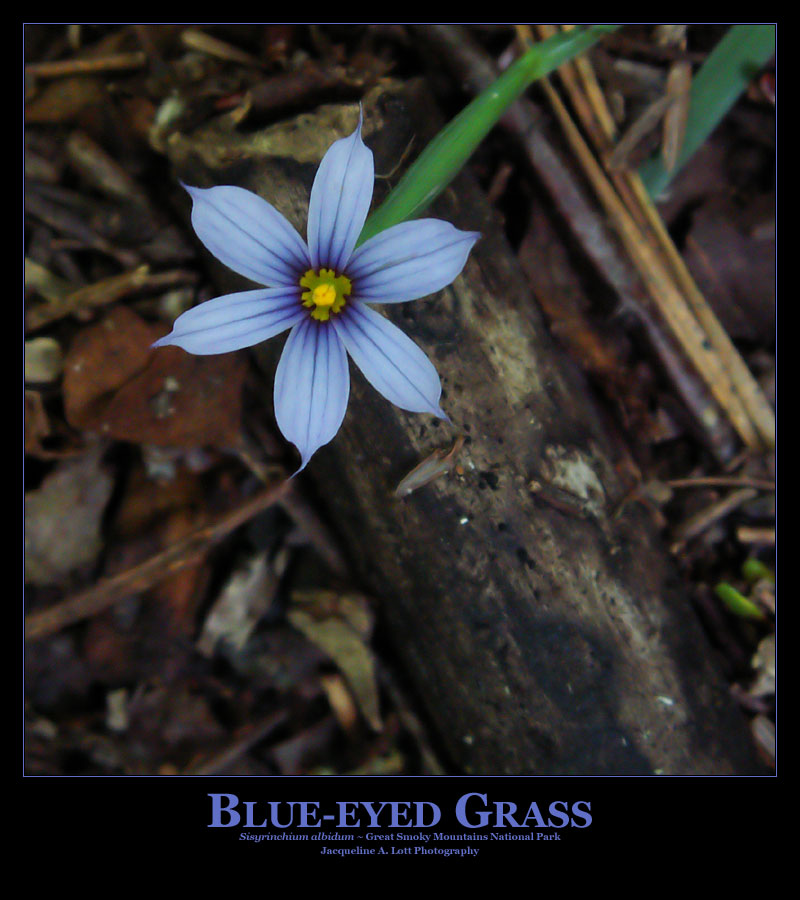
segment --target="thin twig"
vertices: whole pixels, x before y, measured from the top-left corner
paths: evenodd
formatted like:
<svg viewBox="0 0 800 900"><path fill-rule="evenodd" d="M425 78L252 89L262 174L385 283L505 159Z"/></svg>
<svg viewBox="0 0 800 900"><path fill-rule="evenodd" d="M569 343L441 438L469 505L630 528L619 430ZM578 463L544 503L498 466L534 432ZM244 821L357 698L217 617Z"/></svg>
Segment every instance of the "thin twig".
<svg viewBox="0 0 800 900"><path fill-rule="evenodd" d="M224 515L216 522L196 530L178 542L140 564L99 582L91 587L48 608L26 616L25 635L28 640L36 640L49 636L70 625L96 615L131 595L147 590L165 578L192 564L212 545L252 518L282 499L289 489L289 481L281 481Z"/></svg>
<svg viewBox="0 0 800 900"><path fill-rule="evenodd" d="M72 209L56 198L65 199L65 195L72 196L69 192L51 185L29 183L26 187L24 202L25 214L30 214L60 234L73 238L83 246L97 250L114 258L125 268L133 268L140 263L139 255L131 251L113 246L106 238L96 232L87 224L84 209Z"/></svg>
<svg viewBox="0 0 800 900"><path fill-rule="evenodd" d="M292 488L280 499L280 505L296 525L301 529L312 545L333 572L344 577L348 570L347 565L329 529L316 512L310 503L305 500L296 489Z"/></svg>
<svg viewBox="0 0 800 900"><path fill-rule="evenodd" d="M530 101L522 98L509 108L501 122L521 143L531 165L542 182L567 225L600 275L618 295L621 307L634 313L647 334L653 350L667 371L704 441L720 460L728 458L735 448L736 435L693 366L687 365L685 351L677 336L664 323L629 256L608 223L608 217L601 213L550 142L540 123L540 113ZM497 78L497 69L483 49L473 41L466 30L453 25L427 25L418 29L419 36L447 61L461 82L474 94L484 90Z"/></svg>
<svg viewBox="0 0 800 900"><path fill-rule="evenodd" d="M33 331L81 310L109 305L131 294L143 291L155 291L198 281L197 273L187 270L175 270L150 274L148 265L142 265L128 272L122 273L82 287L56 302L51 296L50 303L33 306L26 312L25 321L26 331Z"/></svg>
<svg viewBox="0 0 800 900"><path fill-rule="evenodd" d="M392 672L382 664L377 671L381 684L388 692L392 700L393 705L403 725L416 742L421 758L424 774L437 776L446 775L446 770L440 762L431 744L425 727L410 705Z"/></svg>
<svg viewBox="0 0 800 900"><path fill-rule="evenodd" d="M693 365L706 382L710 390L747 446L760 449L762 443L733 386L719 356L709 344L708 336L692 313L663 260L641 233L635 221L610 182L575 125L562 100L547 80L543 78L542 86L562 126L601 202L611 217L647 288L668 326L679 339Z"/></svg>
<svg viewBox="0 0 800 900"><path fill-rule="evenodd" d="M775 483L765 479L729 476L701 476L694 478L674 479L663 482L668 486L672 488L734 487L739 488L749 487L762 491L775 492Z"/></svg>
<svg viewBox="0 0 800 900"><path fill-rule="evenodd" d="M181 33L181 41L186 47L216 58L240 63L244 65L259 68L264 68L264 62L237 47L195 28L188 28Z"/></svg>
<svg viewBox="0 0 800 900"><path fill-rule="evenodd" d="M314 509L299 492L296 483L292 482L290 487L280 499L280 505L334 573L345 576L348 567L336 541L328 528ZM258 479L265 483L274 478L277 471L285 475L285 470L281 467L265 462L257 445L246 433L241 433L237 444L233 449L238 457Z"/></svg>
<svg viewBox="0 0 800 900"><path fill-rule="evenodd" d="M150 201L146 192L120 163L83 131L74 131L66 142L66 157L81 176L107 196L115 200L121 200L135 204L142 210L150 211Z"/></svg>
<svg viewBox="0 0 800 900"><path fill-rule="evenodd" d="M675 540L671 546L672 551L676 552L688 541L696 537L735 509L757 496L757 490L750 488L744 488L732 492L719 500L705 507L684 521L675 529L674 536Z"/></svg>
<svg viewBox="0 0 800 900"><path fill-rule="evenodd" d="M775 529L768 527L738 526L736 536L738 541L744 544L759 544L767 546L774 546L775 542Z"/></svg>
<svg viewBox="0 0 800 900"><path fill-rule="evenodd" d="M622 198L629 213L642 231L642 236L666 264L666 273L684 296L680 299L687 312L695 317L713 351L701 353L691 346L689 354L711 387L720 379L720 368L727 383L724 389L726 400L720 401L746 445L754 449L764 446L773 447L775 442L775 418L769 403L713 311L701 293L670 236L638 173L634 171L611 173L614 185ZM596 84L590 60L584 56L559 70L579 115L602 159L606 159L616 136L616 127L601 90L586 85ZM572 74L572 64L581 76L588 100L587 104ZM539 26L542 35L549 35L553 26ZM692 337L688 332L677 331L682 341ZM708 372L704 367L704 361L708 362ZM717 384L718 392L723 385Z"/></svg>
<svg viewBox="0 0 800 900"><path fill-rule="evenodd" d="M26 74L39 78L51 78L120 70L144 67L148 61L145 53L141 51L125 52L102 57L64 60L28 64L25 69Z"/></svg>
<svg viewBox="0 0 800 900"><path fill-rule="evenodd" d="M641 283L619 244L609 230L606 221L578 184L569 166L564 163L541 127L541 115L536 107L523 97L510 107L500 122L521 144L532 167L542 181L564 219L598 271L619 296L624 307L636 308L643 291ZM476 94L488 88L499 75L497 68L482 48L474 42L466 30L450 25L427 25L419 28L418 34L438 53L443 56L462 84Z"/></svg>
<svg viewBox="0 0 800 900"><path fill-rule="evenodd" d="M282 709L270 714L260 722L247 728L234 737L232 744L205 761L194 764L185 774L199 776L213 775L223 771L258 743L285 723L288 718L288 711Z"/></svg>

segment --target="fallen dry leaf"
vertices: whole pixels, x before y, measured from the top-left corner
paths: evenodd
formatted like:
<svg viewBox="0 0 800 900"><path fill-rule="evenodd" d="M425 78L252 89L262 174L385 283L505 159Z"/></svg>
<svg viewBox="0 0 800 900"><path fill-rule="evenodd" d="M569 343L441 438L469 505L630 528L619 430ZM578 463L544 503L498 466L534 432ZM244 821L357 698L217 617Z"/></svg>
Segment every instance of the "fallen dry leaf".
<svg viewBox="0 0 800 900"><path fill-rule="evenodd" d="M166 616L165 626L168 631L186 635L190 640L195 627L194 621L198 604L203 596L208 574L204 556L199 556L196 563L182 568L155 585L151 592L161 611ZM163 534L164 546L171 546L197 529L203 521L202 514L189 508L183 508L175 511L165 519L160 530Z"/></svg>
<svg viewBox="0 0 800 900"><path fill-rule="evenodd" d="M287 614L290 623L330 657L342 673L364 717L373 729L378 730L382 728L374 663L372 653L366 642L371 632L372 618L365 599L356 595L338 595L329 591L297 591L292 594L292 602Z"/></svg>
<svg viewBox="0 0 800 900"><path fill-rule="evenodd" d="M111 493L113 482L109 475L102 470L100 460L103 448L99 446L79 458L62 463L45 478L40 488L27 494L25 505L25 578L28 583L39 585L57 584L70 572L93 561L101 548L100 528L102 515Z"/></svg>
<svg viewBox="0 0 800 900"><path fill-rule="evenodd" d="M47 85L27 106L25 112L26 123L31 124L35 123L62 124L76 120L83 111L103 104L106 99L106 91L98 78L77 76L57 80Z"/></svg>
<svg viewBox="0 0 800 900"><path fill-rule="evenodd" d="M240 425L241 391L246 369L245 359L236 353L210 357L190 355L173 346L152 351L151 344L166 331L162 325L150 325L123 305L111 311L101 322L85 329L76 337L65 362L64 393L66 417L74 427L122 440L159 446L188 447L207 445L224 447L234 444Z"/></svg>
<svg viewBox="0 0 800 900"><path fill-rule="evenodd" d="M276 577L270 565L268 554L264 552L254 557L235 572L220 594L206 618L198 643L198 651L206 657L212 657L219 642L225 641L233 651L241 651L253 632L259 620L263 616L272 600L276 584Z"/></svg>
<svg viewBox="0 0 800 900"><path fill-rule="evenodd" d="M35 454L42 451L41 441L51 433L50 424L45 410L42 396L39 392L25 389L25 396L24 418L25 432L25 453Z"/></svg>
<svg viewBox="0 0 800 900"><path fill-rule="evenodd" d="M25 342L24 370L26 383L43 384L49 384L56 381L60 376L63 365L63 357L59 343L51 337L37 337Z"/></svg>
<svg viewBox="0 0 800 900"><path fill-rule="evenodd" d="M757 650L752 659L752 665L756 674L748 693L752 696L767 696L775 693L776 685L775 640L774 632L763 639L759 644Z"/></svg>
<svg viewBox="0 0 800 900"><path fill-rule="evenodd" d="M115 538L123 541L147 533L152 534L155 525L178 509L188 506L203 508L203 487L197 476L183 465L177 465L173 474L170 478L155 477L142 465L135 466L129 475L114 518L113 529ZM143 452L143 459L153 451L148 446Z"/></svg>

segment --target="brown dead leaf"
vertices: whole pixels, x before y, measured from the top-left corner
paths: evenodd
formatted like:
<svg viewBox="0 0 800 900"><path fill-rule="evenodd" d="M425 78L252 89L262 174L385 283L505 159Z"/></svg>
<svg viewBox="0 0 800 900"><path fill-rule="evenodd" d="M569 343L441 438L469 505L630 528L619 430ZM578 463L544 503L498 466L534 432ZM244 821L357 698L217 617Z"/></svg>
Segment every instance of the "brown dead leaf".
<svg viewBox="0 0 800 900"><path fill-rule="evenodd" d="M292 602L287 614L290 623L330 657L342 673L366 721L376 732L382 728L375 668L372 653L367 643L372 627L372 616L365 598L357 595L341 595L328 591L295 591L292 595Z"/></svg>
<svg viewBox="0 0 800 900"><path fill-rule="evenodd" d="M685 60L679 60L672 64L669 72L666 89L667 93L674 101L665 114L663 123L662 158L666 171L671 172L675 167L684 141L688 118L692 73L691 64Z"/></svg>
<svg viewBox="0 0 800 900"><path fill-rule="evenodd" d="M44 406L42 396L39 392L25 389L25 452L29 454L36 454L42 451L42 439L48 436L51 432L50 424Z"/></svg>
<svg viewBox="0 0 800 900"><path fill-rule="evenodd" d="M775 760L776 747L775 724L769 718L764 715L757 715L751 722L751 732L755 740L760 753L766 762L770 765L775 766Z"/></svg>
<svg viewBox="0 0 800 900"><path fill-rule="evenodd" d="M691 229L686 238L685 259L697 283L732 339L761 342L768 347L775 341L776 291L775 268L776 246L774 231L757 240L753 238L754 224L759 221L774 227L774 200L765 201L762 194L744 206L727 195L709 199L693 213Z"/></svg>
<svg viewBox="0 0 800 900"><path fill-rule="evenodd" d="M36 292L52 304L61 304L75 288L66 280L54 274L31 258L26 257L24 264L24 281L26 292Z"/></svg>
<svg viewBox="0 0 800 900"><path fill-rule="evenodd" d="M208 571L204 558L200 556L195 564L183 568L158 583L152 590L152 594L167 620L167 631L176 634L184 634L188 639L192 636L197 605L202 598L207 581ZM202 514L185 508L172 513L165 521L161 530L165 547L176 543L198 528L204 520Z"/></svg>
<svg viewBox="0 0 800 900"><path fill-rule="evenodd" d="M200 653L210 659L220 643L225 642L232 651L238 652L243 649L273 599L278 580L269 560L267 552L263 552L249 560L234 573L215 601L205 620L197 645Z"/></svg>
<svg viewBox="0 0 800 900"><path fill-rule="evenodd" d="M40 585L57 584L70 572L93 561L101 549L100 527L102 516L113 486L112 478L100 467L101 446L79 458L62 463L44 479L40 488L27 494L25 504L25 582Z"/></svg>
<svg viewBox="0 0 800 900"><path fill-rule="evenodd" d="M125 119L133 135L144 144L148 142L150 130L152 127L156 109L152 101L148 98L140 96L134 96L127 98L120 98L120 105L124 113Z"/></svg>
<svg viewBox="0 0 800 900"><path fill-rule="evenodd" d="M763 639L759 644L757 650L752 659L751 664L755 672L754 680L748 691L753 697L767 696L775 693L776 683L775 638L774 632Z"/></svg>
<svg viewBox="0 0 800 900"><path fill-rule="evenodd" d="M114 521L114 533L117 538L124 541L153 530L155 525L176 510L188 506L202 507L203 489L199 478L184 466L176 467L175 476L169 479L155 479L149 475L144 466L136 466L129 475Z"/></svg>
<svg viewBox="0 0 800 900"><path fill-rule="evenodd" d="M43 395L37 390L25 389L25 414L24 419L25 441L25 454L45 460L55 460L67 458L82 454L85 450L85 443L66 426L62 419L58 418L51 419L45 407Z"/></svg>
<svg viewBox="0 0 800 900"><path fill-rule="evenodd" d="M338 674L323 675L320 680L321 685L327 697L329 704L343 731L348 734L354 734L358 719L358 710L342 676Z"/></svg>
<svg viewBox="0 0 800 900"><path fill-rule="evenodd" d="M336 735L336 720L330 716L301 731L290 738L274 745L268 753L282 775L291 776L306 774L310 767L318 764L330 754L330 746Z"/></svg>
<svg viewBox="0 0 800 900"><path fill-rule="evenodd" d="M57 80L47 85L27 106L25 113L25 119L28 124L37 123L58 124L74 121L84 110L107 102L106 92L100 80L92 77L78 76Z"/></svg>
<svg viewBox="0 0 800 900"><path fill-rule="evenodd" d="M96 325L87 328L78 335L67 355L64 379L64 396L67 419L75 427L131 442L175 447L226 446L233 444L239 429L241 405L241 390L246 369L244 357L236 354L204 357L193 356L174 346L151 350L151 344L165 332L163 326L149 324L121 305Z"/></svg>
<svg viewBox="0 0 800 900"><path fill-rule="evenodd" d="M156 753L164 754L156 761L163 764L165 755L177 753L180 760L182 754L197 750L197 745L214 744L225 738L225 733L210 708L207 700L187 684L177 685L155 684L139 696L129 710L129 734L139 747L152 747ZM153 761L141 760L146 772Z"/></svg>

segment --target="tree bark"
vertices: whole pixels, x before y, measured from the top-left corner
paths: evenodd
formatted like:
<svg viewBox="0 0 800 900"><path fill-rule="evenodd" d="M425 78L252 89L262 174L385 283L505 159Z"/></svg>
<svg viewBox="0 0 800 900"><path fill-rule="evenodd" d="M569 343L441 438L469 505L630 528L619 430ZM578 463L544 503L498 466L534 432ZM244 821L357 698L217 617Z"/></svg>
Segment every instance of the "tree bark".
<svg viewBox="0 0 800 900"><path fill-rule="evenodd" d="M669 557L645 512L635 503L621 506L627 490L615 469L615 451L584 383L550 338L514 254L474 178L465 171L427 213L483 235L456 283L431 298L382 308L385 314L424 348L443 377L443 405L454 425L396 409L369 386L353 366L350 406L338 436L318 452L301 477L312 482L364 586L380 599L381 620L455 769L466 774L529 775L753 774L762 772L742 716L731 699ZM329 107L247 136L213 129L169 140L169 152L179 178L197 185L236 184L259 192L305 233L306 203L317 164L330 142L351 132L359 111L353 106ZM392 171L413 135L417 154L441 122L427 95L417 84L376 90L364 100L365 139L375 152L377 173ZM465 436L456 469L399 500L393 491L406 473L435 450L449 448L458 434ZM256 359L272 380L281 338L255 348ZM242 280L215 266L220 293L242 289Z"/></svg>

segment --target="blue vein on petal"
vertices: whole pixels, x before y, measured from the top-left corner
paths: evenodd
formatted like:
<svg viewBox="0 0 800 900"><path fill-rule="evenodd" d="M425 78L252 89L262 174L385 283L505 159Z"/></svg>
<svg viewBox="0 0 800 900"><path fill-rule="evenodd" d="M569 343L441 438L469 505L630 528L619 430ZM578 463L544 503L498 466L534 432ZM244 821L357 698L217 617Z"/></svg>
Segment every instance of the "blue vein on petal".
<svg viewBox="0 0 800 900"><path fill-rule="evenodd" d="M340 324L347 331L353 331L357 331L371 344L377 349L380 353L422 399L426 407L431 408L432 405L429 400L416 385L409 378L389 356L384 348L370 336L359 322L351 316ZM381 333L393 347L399 351L401 355L406 356L406 352L402 345L395 342L390 331Z"/></svg>
<svg viewBox="0 0 800 900"><path fill-rule="evenodd" d="M363 143L361 136L361 132L363 121L363 112L359 106L359 122L356 130L358 135L357 139L353 140L348 156L338 193L338 202L333 224L329 234L328 249L328 256L330 257L332 244L336 229L342 204L342 198L347 177L354 155L358 149L359 142ZM348 263L349 259L341 263L337 255L336 265L329 259L327 263L338 271ZM374 189L374 177L373 184L370 185L370 195ZM343 241L345 247L347 242Z"/></svg>
<svg viewBox="0 0 800 900"><path fill-rule="evenodd" d="M236 229L242 232L264 250L281 261L283 263L287 263L286 259L278 255L275 250L271 248L256 237L253 231L248 231L238 222L232 219L228 211L218 205L213 208L231 225ZM294 257L297 249L289 246L280 239L284 236L278 231L277 235L270 235L270 237L275 239L275 243L283 250L292 257ZM242 219L258 226L259 220L244 212L240 212ZM212 201L205 201L210 205ZM287 220L286 224L292 227Z"/></svg>
<svg viewBox="0 0 800 900"><path fill-rule="evenodd" d="M327 249L327 264L338 271L340 269L338 255L335 263L331 258L333 244L340 213L342 206L342 202L347 175L350 168L353 156L357 148L357 141L353 140L344 169L344 173L338 191L338 197L336 210L333 222L328 236ZM342 244L346 244L345 240Z"/></svg>
<svg viewBox="0 0 800 900"><path fill-rule="evenodd" d="M319 241L321 232L320 224L322 220L323 199L320 195L320 205L318 213L315 218L317 219L317 266L329 266L337 271L349 261L347 259L341 266L338 255L335 261L331 259L333 241L336 234L336 225L339 220L339 213L342 207L342 198L347 177L354 154L358 148L358 141L354 140L350 147L339 186L335 212L328 236L327 244L324 255ZM358 127L358 136L361 140L361 117L359 114Z"/></svg>
<svg viewBox="0 0 800 900"><path fill-rule="evenodd" d="M353 279L360 279L364 280L369 279L394 267L403 265L410 261L421 260L429 256L447 251L466 241L465 237L461 236L449 244L419 253L410 253L409 255L398 260L391 260L380 266L374 269L370 270L365 274L353 275ZM474 233L466 232L460 234L470 235ZM358 266L359 260L355 260L354 265ZM473 242L477 241L477 236Z"/></svg>
<svg viewBox="0 0 800 900"><path fill-rule="evenodd" d="M309 393L313 399L315 379L317 366L317 356L319 348L318 333L314 331L312 323L306 329L306 335L310 337L313 343L313 347L311 351L313 359L312 370L309 385ZM311 442L311 435L310 431L311 423L311 412L313 408L313 400L309 405L308 414L306 418L306 451ZM306 350L305 341L302 352L304 357Z"/></svg>
<svg viewBox="0 0 800 900"><path fill-rule="evenodd" d="M303 310L292 309L291 305L286 307L275 310L270 310L253 314L239 319L235 319L225 323L188 330L181 330L175 334L175 338L180 338L200 334L229 325L239 324L253 319L262 318L270 315L278 311L285 311L287 315L277 319L272 324L278 324L286 319L296 315ZM238 336L239 332L236 332L228 337ZM196 309L200 307L193 307Z"/></svg>
<svg viewBox="0 0 800 900"><path fill-rule="evenodd" d="M327 328L323 330L318 329L317 347L318 351L322 343L320 339L324 337L325 353L325 375L324 379L325 387L325 394L322 409L327 410L330 387L331 356L330 339L330 329ZM326 432L330 427L326 421ZM324 438L324 434L318 436Z"/></svg>
<svg viewBox="0 0 800 900"><path fill-rule="evenodd" d="M294 261L288 262L251 233L244 230L241 225L232 220L226 213L217 208L217 213L235 228L239 230L248 238L277 260L278 263L285 265L287 269L292 270ZM220 243L219 249L224 252L230 248L229 240L225 238L223 231L218 226L212 229ZM253 263L248 262L247 257L240 261L231 253L231 257L239 268L246 268L253 272ZM279 270L279 265L269 260L256 260L255 264L263 263L271 269ZM272 286L267 282L261 281L260 278L253 278L245 276L255 283L259 283L265 286ZM273 282L274 286L288 286L292 282L288 281L279 285Z"/></svg>
<svg viewBox="0 0 800 900"><path fill-rule="evenodd" d="M242 232L248 238L281 263L287 266L287 268L292 268L293 264L297 262L295 256L298 248L293 248L285 244L279 231L275 239L275 243L291 257L290 261L279 255L276 251L265 244L258 238L254 232L245 230L241 223L234 220L226 210L217 205L212 205L211 200L203 200L201 197L200 202L208 203L209 206L229 224L235 229ZM182 185L192 197L193 203L196 202L192 194L192 190L204 191L213 190L213 188L208 189L198 188L192 188L182 183ZM245 213L241 213L242 219L259 226L259 220ZM222 246L224 248L228 247L229 243L225 240L220 228L216 227L214 231L223 237ZM292 228L291 224L283 217L288 227ZM271 268L275 268L274 264L267 263ZM274 210L279 216L281 214ZM304 265L307 260L303 260ZM248 264L247 268L252 268ZM270 235L271 239L274 236Z"/></svg>

